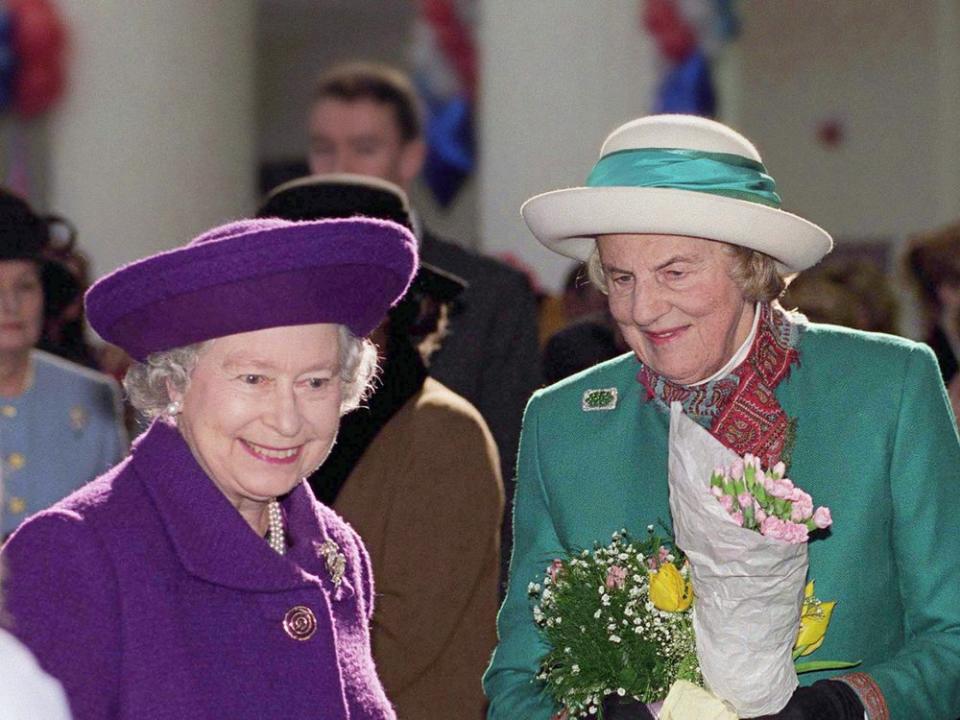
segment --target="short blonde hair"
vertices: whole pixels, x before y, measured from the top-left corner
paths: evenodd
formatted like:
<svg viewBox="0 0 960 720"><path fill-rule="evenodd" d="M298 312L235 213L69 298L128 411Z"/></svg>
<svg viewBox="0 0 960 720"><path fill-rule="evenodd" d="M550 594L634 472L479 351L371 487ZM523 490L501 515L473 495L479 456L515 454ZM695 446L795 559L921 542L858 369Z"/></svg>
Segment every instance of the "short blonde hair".
<svg viewBox="0 0 960 720"><path fill-rule="evenodd" d="M777 268L775 260L770 256L755 250L714 240L720 243L728 254L732 255L734 262L731 271L731 278L741 290L745 299L751 302L772 302L781 296L792 278L781 273ZM588 276L591 282L606 295L608 290L598 248L596 246L586 262Z"/></svg>
<svg viewBox="0 0 960 720"><path fill-rule="evenodd" d="M134 362L127 371L123 383L129 402L140 414L149 419L164 415L171 398L168 391L168 384L181 394L185 393L189 387L190 375L208 341L150 354L144 363ZM345 325L338 325L338 332L342 390L341 415L355 409L370 394L377 369L377 349L369 339L356 337Z"/></svg>

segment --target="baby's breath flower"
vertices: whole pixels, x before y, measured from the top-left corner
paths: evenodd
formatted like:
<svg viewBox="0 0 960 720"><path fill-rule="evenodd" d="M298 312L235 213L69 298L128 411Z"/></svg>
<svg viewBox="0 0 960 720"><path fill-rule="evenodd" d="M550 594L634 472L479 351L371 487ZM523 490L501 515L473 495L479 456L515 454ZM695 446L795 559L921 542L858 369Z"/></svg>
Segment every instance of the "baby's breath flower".
<svg viewBox="0 0 960 720"><path fill-rule="evenodd" d="M624 529L614 534L608 546L579 550L575 556L557 558L545 572L545 577L529 585L535 622L551 649L544 658L536 677L559 704L566 708L570 720L599 716L602 698L613 692L645 702L661 699L674 680L681 661L690 669L695 664L688 659L696 653L689 614L660 612L649 600L649 557L663 564L668 551L651 532L651 539L642 544L632 542ZM636 684L626 684L616 675L604 676L603 666L614 667L629 664L640 647L644 655L636 656L639 674ZM651 651L662 659L655 670L638 657L648 657ZM584 618L591 612L596 623L571 622L571 618ZM613 588L608 587L613 572L617 579ZM563 618L578 631L567 631ZM562 574L554 571L558 562L563 568ZM690 571L681 564L681 573Z"/></svg>

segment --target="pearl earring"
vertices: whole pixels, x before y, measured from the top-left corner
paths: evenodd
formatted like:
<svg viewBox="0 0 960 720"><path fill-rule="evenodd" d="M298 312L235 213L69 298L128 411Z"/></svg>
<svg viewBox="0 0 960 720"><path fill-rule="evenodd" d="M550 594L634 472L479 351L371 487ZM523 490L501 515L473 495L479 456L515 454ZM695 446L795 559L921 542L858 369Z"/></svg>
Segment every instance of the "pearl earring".
<svg viewBox="0 0 960 720"><path fill-rule="evenodd" d="M180 401L174 400L167 404L165 408L165 414L171 417L178 415L182 410L182 406Z"/></svg>

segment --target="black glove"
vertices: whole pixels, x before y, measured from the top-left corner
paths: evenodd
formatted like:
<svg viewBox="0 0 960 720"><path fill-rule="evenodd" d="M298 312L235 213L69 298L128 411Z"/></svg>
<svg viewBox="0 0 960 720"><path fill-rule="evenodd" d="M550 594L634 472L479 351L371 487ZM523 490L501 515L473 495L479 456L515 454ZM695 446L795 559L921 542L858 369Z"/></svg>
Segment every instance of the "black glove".
<svg viewBox="0 0 960 720"><path fill-rule="evenodd" d="M839 681L821 680L808 687L801 687L796 690L785 707L776 714L763 716L753 720L863 720L864 708L854 690L847 684Z"/></svg>
<svg viewBox="0 0 960 720"><path fill-rule="evenodd" d="M602 704L603 716L604 720L655 720L655 718L644 703L630 698L620 696L616 694L610 694L605 697Z"/></svg>

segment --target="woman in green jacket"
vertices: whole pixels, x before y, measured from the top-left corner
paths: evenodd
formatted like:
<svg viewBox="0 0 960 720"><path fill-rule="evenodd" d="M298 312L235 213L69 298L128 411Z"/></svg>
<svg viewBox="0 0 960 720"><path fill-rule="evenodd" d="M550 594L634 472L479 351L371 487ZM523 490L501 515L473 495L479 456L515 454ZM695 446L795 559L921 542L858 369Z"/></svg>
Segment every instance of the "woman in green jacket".
<svg viewBox="0 0 960 720"><path fill-rule="evenodd" d="M952 719L960 715L960 443L934 357L928 347L899 338L810 323L776 304L788 277L817 263L833 246L829 235L812 223L782 210L774 184L750 141L719 123L690 116L641 117L611 133L585 187L548 192L526 202L522 214L535 236L550 249L586 261L592 277L607 293L610 310L632 351L536 393L526 409L520 450L510 584L498 621L499 644L484 679L492 719L547 720L560 710L535 678L546 648L534 623L526 588L553 559L604 541L620 527L639 537L646 526L669 518L667 479L668 407L674 401L732 451L760 456L765 466L786 459L791 477L833 514L831 532L809 544L809 579L816 579L817 596L838 601L819 657L863 660L854 671L809 673L777 718L821 720ZM605 718L652 718L645 706L607 712Z"/></svg>

